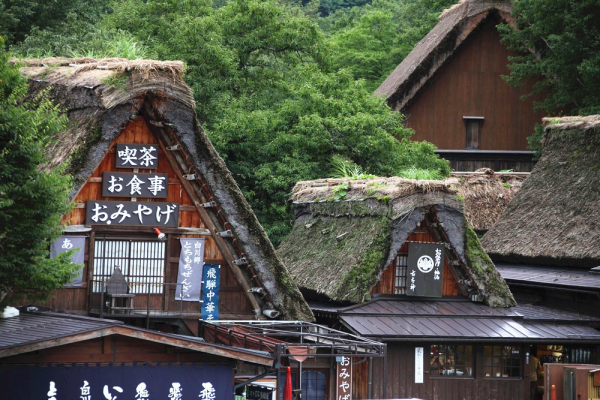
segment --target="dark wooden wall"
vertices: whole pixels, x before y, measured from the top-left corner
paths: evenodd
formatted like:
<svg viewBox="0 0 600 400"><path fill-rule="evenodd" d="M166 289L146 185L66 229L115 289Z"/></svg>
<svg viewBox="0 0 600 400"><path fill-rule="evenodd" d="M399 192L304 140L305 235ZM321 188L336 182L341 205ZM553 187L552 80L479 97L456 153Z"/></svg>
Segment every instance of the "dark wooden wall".
<svg viewBox="0 0 600 400"><path fill-rule="evenodd" d="M194 203L199 201L194 193L188 193L178 177L183 172L174 170L177 166L171 165L165 154L164 144L152 133L146 120L141 116L131 121L109 147L108 152L79 191L74 201L75 209L63 219L67 225L83 225L85 221L85 201L90 200L130 201L129 197L116 197L106 198L102 196L102 177L104 171L117 171L115 164L116 143L159 144L158 161L158 170L139 169L139 173L168 173L168 197L164 199L141 199L145 202L179 202L179 227L198 228L208 228L194 207ZM179 237L202 237L206 238L204 257L206 263L221 264L221 288L219 308L221 319L250 319L254 317L253 308L234 275L226 263L224 257L212 236L184 235L169 234L166 248L165 273L165 282L174 284L177 280L178 264L180 249ZM55 309L85 314L94 307L90 303L89 283L92 278L93 250L95 241L115 235L121 237L156 237L150 227L133 227L119 226L117 231L114 227L97 225L88 234L83 281L83 286L79 288L65 288L57 290L48 301L39 305ZM179 310L181 306L174 298L175 286L167 290L167 295L152 295L150 301L151 309L160 308L171 311ZM200 307L198 302L183 302L183 310L186 318L190 319L191 329L197 331L197 320L200 316L199 311ZM147 302L147 295L141 294L136 297L134 302L138 306ZM99 295L92 295L92 302L99 303Z"/></svg>
<svg viewBox="0 0 600 400"><path fill-rule="evenodd" d="M396 266L396 257L393 262L385 269L376 285L371 289L370 294L394 294L394 273ZM436 243L437 241L430 230L431 228L427 227L424 220L420 226L410 233L406 241L398 252L398 255L408 255L408 242L417 242ZM447 257L444 258L444 268L442 292L442 296L447 297L453 297L461 295L458 284L451 271L452 266L449 265Z"/></svg>
<svg viewBox="0 0 600 400"><path fill-rule="evenodd" d="M531 85L526 85L520 89L512 87L502 80L501 75L508 75L508 56L516 54L507 50L500 42L500 37L493 20L489 20L480 30L475 33L458 49L445 66L442 67L404 112L407 116L406 125L415 130L414 140L431 142L441 149L465 149L466 140L464 116L474 116L485 117L481 130L480 150L526 150L527 143L526 138L533 133L535 124L540 122L545 113L533 111L531 98L524 101L519 98L524 94L529 93Z"/></svg>
<svg viewBox="0 0 600 400"><path fill-rule="evenodd" d="M383 378L384 372L382 359L373 359L373 398L415 398L426 400L472 400L497 399L524 400L528 399L529 379L481 379L482 351L478 346L475 353L479 353L475 361L475 378L430 378L428 372L428 362L429 344L415 343L388 343L387 360L387 375L386 384L387 388L385 397L383 395ZM414 368L415 358L415 347L423 347L425 351L425 371L423 384L415 384L415 372Z"/></svg>

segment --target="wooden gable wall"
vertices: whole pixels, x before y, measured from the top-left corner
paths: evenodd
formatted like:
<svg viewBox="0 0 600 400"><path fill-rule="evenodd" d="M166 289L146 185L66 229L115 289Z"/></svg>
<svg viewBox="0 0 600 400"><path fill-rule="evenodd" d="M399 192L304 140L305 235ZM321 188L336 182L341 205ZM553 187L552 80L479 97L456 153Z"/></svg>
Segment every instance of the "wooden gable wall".
<svg viewBox="0 0 600 400"><path fill-rule="evenodd" d="M396 267L397 256L402 255L408 255L408 242L439 243L432 230L434 230L425 218L418 227L410 233L407 239L398 252L392 263L385 268L378 282L371 290L370 294L394 294L394 275ZM457 282L457 276L446 252L444 259L444 268L442 290L442 297L454 297L462 295Z"/></svg>
<svg viewBox="0 0 600 400"><path fill-rule="evenodd" d="M137 199L144 202L170 202L179 203L179 228L196 228L193 234L184 234L181 229L160 228L169 235L166 246L165 274L164 282L173 284L165 295L151 296L151 309L159 308L171 310L179 310L181 306L174 298L175 286L177 279L179 255L181 248L179 237L200 237L205 238L204 262L221 265L221 279L219 311L221 319L252 319L255 313L246 293L240 285L234 274L228 266L225 259L207 225L198 212L194 204L200 202L194 193L188 192L179 177L187 172L177 170L178 166L169 161L164 144L152 131L147 120L140 116L128 124L117 138L110 145L107 153L77 194L74 200L74 210L63 219L67 225L83 225L85 221L85 206L87 200L100 200L131 201L130 197L102 197L102 177L104 171L116 171L116 143L141 144L159 144L158 159L158 169L152 170L138 169L138 173L168 173L168 197L164 199ZM94 307L91 303L100 301L90 295L91 287L93 258L95 242L109 237L157 239L151 227L94 225L91 231L86 233L88 237L85 252L85 264L82 287L67 287L57 290L49 300L41 305L50 308L85 314ZM183 317L195 322L199 317L199 302L183 302ZM136 295L135 303L146 304L145 294Z"/></svg>
<svg viewBox="0 0 600 400"><path fill-rule="evenodd" d="M439 149L451 149L464 150L466 146L466 128L462 117L469 116L485 117L481 129L480 150L497 150L520 151L527 150L527 137L533 134L535 124L540 122L545 113L533 111L533 100L540 101L540 95L521 100L521 96L531 92L531 84L518 88L510 87L500 76L509 74L507 57L517 54L506 49L500 42L500 36L496 28L497 21L491 18L464 43L404 110L406 117L405 124L416 131L412 140L433 142Z"/></svg>

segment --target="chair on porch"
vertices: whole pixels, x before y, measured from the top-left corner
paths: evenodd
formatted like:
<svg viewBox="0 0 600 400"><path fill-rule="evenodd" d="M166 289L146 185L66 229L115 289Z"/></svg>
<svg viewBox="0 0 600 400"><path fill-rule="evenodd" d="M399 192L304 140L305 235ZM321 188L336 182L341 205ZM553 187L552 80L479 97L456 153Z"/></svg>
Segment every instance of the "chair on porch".
<svg viewBox="0 0 600 400"><path fill-rule="evenodd" d="M109 313L114 314L123 314L125 313L130 314L134 309L134 302L135 294L129 293L130 289L128 284L119 267L115 267L113 273L106 283L106 295L108 299L107 304Z"/></svg>

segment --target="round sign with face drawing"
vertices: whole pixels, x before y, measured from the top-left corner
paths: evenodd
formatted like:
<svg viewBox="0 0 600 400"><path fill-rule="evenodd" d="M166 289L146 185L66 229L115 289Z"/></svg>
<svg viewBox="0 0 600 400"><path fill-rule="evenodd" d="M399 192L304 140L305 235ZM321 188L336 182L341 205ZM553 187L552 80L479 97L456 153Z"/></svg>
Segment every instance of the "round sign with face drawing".
<svg viewBox="0 0 600 400"><path fill-rule="evenodd" d="M434 263L433 259L429 256L427 255L423 255L418 259L417 264L417 268L423 273L428 273L432 271L434 267Z"/></svg>

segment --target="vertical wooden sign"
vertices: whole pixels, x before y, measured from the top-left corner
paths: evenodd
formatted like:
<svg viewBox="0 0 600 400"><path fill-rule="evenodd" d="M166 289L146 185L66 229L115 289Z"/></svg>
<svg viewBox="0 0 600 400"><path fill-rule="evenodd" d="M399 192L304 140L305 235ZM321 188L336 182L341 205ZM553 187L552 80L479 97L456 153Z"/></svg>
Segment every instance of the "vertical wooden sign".
<svg viewBox="0 0 600 400"><path fill-rule="evenodd" d="M422 347L416 347L415 350L415 383L423 383L424 375L424 348Z"/></svg>
<svg viewBox="0 0 600 400"><path fill-rule="evenodd" d="M342 356L340 361L337 362L336 379L336 400L352 400L352 362L350 357Z"/></svg>

